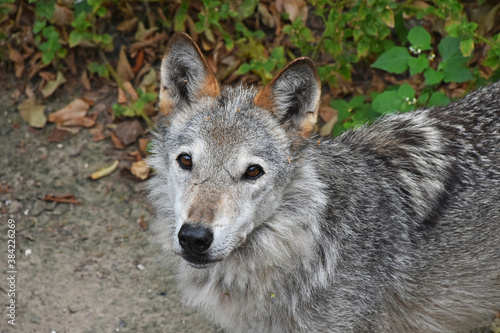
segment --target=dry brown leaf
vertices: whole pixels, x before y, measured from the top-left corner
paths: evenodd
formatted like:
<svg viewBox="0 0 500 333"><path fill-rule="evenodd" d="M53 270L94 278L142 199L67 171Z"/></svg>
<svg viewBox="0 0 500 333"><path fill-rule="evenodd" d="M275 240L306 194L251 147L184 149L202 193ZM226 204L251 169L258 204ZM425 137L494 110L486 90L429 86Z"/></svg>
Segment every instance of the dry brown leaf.
<svg viewBox="0 0 500 333"><path fill-rule="evenodd" d="M258 11L263 24L268 27L273 28L276 26L276 23L273 16L269 11L266 5L259 2L258 7Z"/></svg>
<svg viewBox="0 0 500 333"><path fill-rule="evenodd" d="M148 151L147 153L148 148L147 148L150 141L149 139L143 138L139 138L138 142L139 152L140 152L142 156L144 156L148 155Z"/></svg>
<svg viewBox="0 0 500 333"><path fill-rule="evenodd" d="M158 30L158 27L154 27L147 29L145 29L144 24L141 22L139 22L138 25L137 30L134 37L135 37L135 40L139 41L143 41L147 39L149 37L156 31Z"/></svg>
<svg viewBox="0 0 500 333"><path fill-rule="evenodd" d="M138 99L138 95L132 85L129 81L125 81L124 83L123 81L123 86L128 94L131 98L134 101ZM118 97L117 99L118 103L122 104L127 102L128 100L127 96L120 87L119 89L118 87Z"/></svg>
<svg viewBox="0 0 500 333"><path fill-rule="evenodd" d="M25 100L18 105L18 109L22 118L32 127L38 128L42 128L45 126L47 119L44 113L45 109L45 105L38 105L35 97L30 98Z"/></svg>
<svg viewBox="0 0 500 333"><path fill-rule="evenodd" d="M291 21L294 21L299 15L303 22L306 22L308 11L307 3L303 0L276 0L276 7L280 12L284 12L288 14Z"/></svg>
<svg viewBox="0 0 500 333"><path fill-rule="evenodd" d="M69 203L79 205L82 203L76 200L74 195L70 194L67 195L58 195L60 196L52 195L45 195L42 199L42 200L47 201L51 201L61 203Z"/></svg>
<svg viewBox="0 0 500 333"><path fill-rule="evenodd" d="M141 161L143 160L142 156L140 152L141 151L135 150L128 153L127 154L127 159L132 158L132 161L136 162Z"/></svg>
<svg viewBox="0 0 500 333"><path fill-rule="evenodd" d="M156 34L151 38L144 41L137 42L132 44L129 48L129 52L133 53L140 49L143 49L147 47L157 47L159 43L164 41L168 39L166 32L161 32L163 33L158 33Z"/></svg>
<svg viewBox="0 0 500 333"><path fill-rule="evenodd" d="M18 100L18 99L21 95L22 93L21 88L20 90L19 88L15 90L10 96L11 99Z"/></svg>
<svg viewBox="0 0 500 333"><path fill-rule="evenodd" d="M319 113L320 116L323 121L328 122L333 118L337 116L337 110L334 109L328 105L324 105L324 104L320 106Z"/></svg>
<svg viewBox="0 0 500 333"><path fill-rule="evenodd" d="M92 90L91 89L91 86L90 81L88 77L87 72L86 70L83 70L81 75L80 77L80 81L85 89L88 91Z"/></svg>
<svg viewBox="0 0 500 333"><path fill-rule="evenodd" d="M128 81L134 78L134 73L128 61L128 59L125 51L126 47L122 46L120 51L119 58L117 66L117 73L120 78L124 81Z"/></svg>
<svg viewBox="0 0 500 333"><path fill-rule="evenodd" d="M77 117L64 122L62 126L71 127L79 126L82 127L90 127L94 126L97 118L97 114L93 113L92 115L83 117Z"/></svg>
<svg viewBox="0 0 500 333"><path fill-rule="evenodd" d="M24 71L25 66L24 65L24 59L20 53L9 45L8 44L9 54L9 58L14 64L15 70L15 74L16 78L21 78Z"/></svg>
<svg viewBox="0 0 500 333"><path fill-rule="evenodd" d="M141 161L134 162L131 166L130 170L132 174L133 174L138 178L142 180L144 180L148 178L150 170L151 169L148 163L144 160L139 160Z"/></svg>
<svg viewBox="0 0 500 333"><path fill-rule="evenodd" d="M138 52L135 59L135 64L133 69L133 73L136 74L137 74L143 65L144 61L144 52L142 49L138 51Z"/></svg>
<svg viewBox="0 0 500 333"><path fill-rule="evenodd" d="M63 60L66 64L70 70L73 75L75 75L79 72L78 71L75 61L75 53L72 51L70 51L63 59Z"/></svg>
<svg viewBox="0 0 500 333"><path fill-rule="evenodd" d="M115 133L111 132L111 139L116 149L125 149L125 146L120 140Z"/></svg>
<svg viewBox="0 0 500 333"><path fill-rule="evenodd" d="M59 71L55 80L52 80L48 82L42 90L42 95L45 99L46 98L52 95L58 87L66 82L66 80L63 74Z"/></svg>
<svg viewBox="0 0 500 333"><path fill-rule="evenodd" d="M320 136L325 137L331 136L333 128L338 119L337 115L336 114L333 118L320 128Z"/></svg>
<svg viewBox="0 0 500 333"><path fill-rule="evenodd" d="M60 5L56 3L55 5L52 22L53 23L59 26L70 26L74 18L73 11L70 9L66 7Z"/></svg>
<svg viewBox="0 0 500 333"><path fill-rule="evenodd" d="M106 139L106 135L104 133L104 127L102 123L97 123L96 126L88 130L93 136L93 141L96 142Z"/></svg>
<svg viewBox="0 0 500 333"><path fill-rule="evenodd" d="M59 143L67 139L71 136L72 133L68 132L70 131L62 130L57 128L53 128L48 137L48 142L51 143Z"/></svg>
<svg viewBox="0 0 500 333"><path fill-rule="evenodd" d="M141 124L138 120L133 120L131 121L124 121L117 125L113 132L122 143L126 146L130 145L136 141L138 137L142 135L144 131Z"/></svg>
<svg viewBox="0 0 500 333"><path fill-rule="evenodd" d="M90 106L88 102L81 98L77 98L63 108L49 115L48 121L53 122L59 125L65 125L65 123L73 119L78 118L85 117L86 113Z"/></svg>
<svg viewBox="0 0 500 333"><path fill-rule="evenodd" d="M133 32L136 28L138 22L138 18L136 17L133 18L128 20L126 20L122 22L117 26L117 30L127 33L129 33Z"/></svg>
<svg viewBox="0 0 500 333"><path fill-rule="evenodd" d="M47 81L51 81L56 79L56 74L46 71L42 71L37 74L42 78Z"/></svg>

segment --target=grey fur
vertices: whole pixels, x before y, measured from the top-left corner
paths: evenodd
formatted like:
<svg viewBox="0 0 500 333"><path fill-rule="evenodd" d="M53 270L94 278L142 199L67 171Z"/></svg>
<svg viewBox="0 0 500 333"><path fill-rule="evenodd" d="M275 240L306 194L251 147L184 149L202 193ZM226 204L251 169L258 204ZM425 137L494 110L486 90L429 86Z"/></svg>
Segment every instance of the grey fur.
<svg viewBox="0 0 500 333"><path fill-rule="evenodd" d="M332 141L314 136L305 139L296 126L288 126L284 120L287 116L279 112L286 103L277 89L272 91L278 112L257 107L254 102L255 90L241 86L222 88L220 96L191 99L174 105L172 112L160 122L154 140L154 152L148 160L157 173L149 182L149 197L158 215L151 229L155 242L161 246L165 259L177 269L180 288L187 303L199 309L212 322L230 332L465 332L482 320L500 311L500 83L495 83L447 106L387 116L371 125L347 132ZM214 234L214 242L202 262L187 262L176 237L180 227L187 219L189 209L198 211L196 223L207 226ZM301 90L301 75L294 75L311 67L299 63L281 73L279 80ZM247 165L257 163L264 167L265 175L249 182L241 177ZM181 153L191 153L193 170L181 170L175 159ZM317 106L302 108L302 117Z"/></svg>

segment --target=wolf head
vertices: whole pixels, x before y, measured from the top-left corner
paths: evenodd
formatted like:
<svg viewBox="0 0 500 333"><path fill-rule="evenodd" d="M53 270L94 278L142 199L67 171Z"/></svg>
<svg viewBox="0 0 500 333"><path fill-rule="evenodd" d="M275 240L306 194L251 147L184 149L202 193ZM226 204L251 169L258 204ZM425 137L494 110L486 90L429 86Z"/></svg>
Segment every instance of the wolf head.
<svg viewBox="0 0 500 333"><path fill-rule="evenodd" d="M160 110L165 116L158 125L153 141L153 153L149 161L157 173L149 184L150 196L157 211L156 236L164 250L178 254L192 267L203 268L225 259L237 248L243 245L251 235L276 214L285 190L294 173L297 151L304 140L312 132L317 116L320 94L320 83L314 63L308 58L297 59L284 68L259 94L252 88L241 87L221 87L199 49L189 36L183 33L177 33L170 39L161 67Z"/></svg>

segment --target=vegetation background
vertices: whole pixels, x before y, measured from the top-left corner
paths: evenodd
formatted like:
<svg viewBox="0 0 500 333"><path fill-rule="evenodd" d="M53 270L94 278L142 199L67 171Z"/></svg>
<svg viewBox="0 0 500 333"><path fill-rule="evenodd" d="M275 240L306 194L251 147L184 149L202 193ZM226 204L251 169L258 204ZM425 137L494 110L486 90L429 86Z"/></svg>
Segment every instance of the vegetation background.
<svg viewBox="0 0 500 333"><path fill-rule="evenodd" d="M421 106L442 105L462 96L469 90L500 79L500 3L495 0L411 0L401 1L379 0L248 0L138 1L116 0L0 0L0 57L2 69L14 74L17 79L11 98L14 104L20 102L23 117L33 128L45 127L46 112L40 105L50 97L65 93L60 87L69 81L90 91L105 85L115 88L117 98L108 110L115 124L126 117L140 117L150 127L158 92L158 65L169 37L174 31L186 31L200 46L223 85L237 82L265 84L288 62L300 56L307 56L316 61L324 87L321 114L322 135L338 135L345 130L389 112L409 111ZM96 118L89 118L68 124L94 128ZM48 120L64 128L61 118L50 114Z"/></svg>

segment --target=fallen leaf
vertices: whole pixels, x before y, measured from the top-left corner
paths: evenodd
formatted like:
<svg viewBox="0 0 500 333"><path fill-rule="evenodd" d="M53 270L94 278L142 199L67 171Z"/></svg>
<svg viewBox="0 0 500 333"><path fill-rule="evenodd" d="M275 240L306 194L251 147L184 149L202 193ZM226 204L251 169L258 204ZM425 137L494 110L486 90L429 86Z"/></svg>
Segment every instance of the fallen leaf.
<svg viewBox="0 0 500 333"><path fill-rule="evenodd" d="M18 105L18 109L22 118L32 127L38 128L42 128L45 126L47 119L44 113L45 109L45 105L40 105L36 103L36 98L32 97L32 98L27 99L22 102Z"/></svg>
<svg viewBox="0 0 500 333"><path fill-rule="evenodd" d="M111 139L116 149L125 149L125 146L116 135L115 133L111 132Z"/></svg>
<svg viewBox="0 0 500 333"><path fill-rule="evenodd" d="M128 61L128 59L125 51L126 47L122 45L120 52L117 66L117 70L116 70L119 77L124 81L128 81L134 78L134 72Z"/></svg>
<svg viewBox="0 0 500 333"><path fill-rule="evenodd" d="M307 3L303 0L277 0L276 3L276 7L279 12L284 12L288 14L290 21L294 21L299 15L303 22L306 22L308 11Z"/></svg>
<svg viewBox="0 0 500 333"><path fill-rule="evenodd" d="M57 128L53 128L48 137L48 142L51 143L59 143L67 139L71 136L71 133L69 131L63 130Z"/></svg>
<svg viewBox="0 0 500 333"><path fill-rule="evenodd" d="M126 91L132 100L134 101L138 99L138 95L136 91L132 85L129 81L125 81L124 83L123 81L123 86ZM123 104L127 102L128 100L127 96L121 88L118 88L118 100L117 98L118 103Z"/></svg>
<svg viewBox="0 0 500 333"><path fill-rule="evenodd" d="M138 22L138 18L136 17L133 18L128 20L126 20L124 21L119 24L116 29L123 32L128 33L130 33L135 30Z"/></svg>
<svg viewBox="0 0 500 333"><path fill-rule="evenodd" d="M90 178L94 180L99 179L108 175L112 173L118 166L120 161L116 160L110 165L102 168L90 175Z"/></svg>
<svg viewBox="0 0 500 333"><path fill-rule="evenodd" d="M54 80L47 82L46 86L42 89L42 95L45 99L46 98L52 95L59 86L66 82L66 80L63 74L59 71L55 80Z"/></svg>
<svg viewBox="0 0 500 333"><path fill-rule="evenodd" d="M15 70L15 74L16 78L21 78L24 71L25 66L24 65L24 59L20 53L17 50L13 49L8 43L9 54L9 58L14 64Z"/></svg>
<svg viewBox="0 0 500 333"><path fill-rule="evenodd" d="M42 199L42 200L47 201L51 201L61 203L69 203L79 205L82 203L76 200L74 195L70 194L67 195L58 195L60 196L52 195L45 195Z"/></svg>
<svg viewBox="0 0 500 333"><path fill-rule="evenodd" d="M85 117L86 113L90 106L88 101L80 98L77 98L63 108L49 115L48 121L53 122L59 125L64 125L64 123L73 119L78 118Z"/></svg>
<svg viewBox="0 0 500 333"><path fill-rule="evenodd" d="M148 226L147 221L146 223L142 217L140 218L139 218L138 222L140 226L143 231L147 231L148 230Z"/></svg>
<svg viewBox="0 0 500 333"><path fill-rule="evenodd" d="M138 120L133 120L131 121L126 121L122 122L115 128L114 133L121 142L126 146L127 146L135 142L139 136L143 134L144 130L143 130L142 126Z"/></svg>
<svg viewBox="0 0 500 333"><path fill-rule="evenodd" d="M147 47L157 47L159 43L165 41L168 37L166 33L162 32L163 33L158 33L154 35L155 36L151 38L144 41L133 43L129 48L129 52L133 53L134 52L140 49L143 49Z"/></svg>
<svg viewBox="0 0 500 333"><path fill-rule="evenodd" d="M135 37L135 40L140 41L146 40L149 36L151 36L157 29L158 31L158 27L154 27L147 29L145 29L144 24L141 22L139 22L138 25L137 30L134 37Z"/></svg>
<svg viewBox="0 0 500 333"><path fill-rule="evenodd" d="M55 6L52 21L55 25L62 26L70 26L73 19L74 18L73 11L66 7L60 5L56 3Z"/></svg>
<svg viewBox="0 0 500 333"><path fill-rule="evenodd" d="M139 150L142 156L147 156L148 154L148 145L150 141L149 139L143 138L139 138L138 144L139 148Z"/></svg>
<svg viewBox="0 0 500 333"><path fill-rule="evenodd" d="M337 110L336 110L331 107L327 105L321 105L319 110L319 114L321 118L323 121L328 122L333 118L337 116Z"/></svg>
<svg viewBox="0 0 500 333"><path fill-rule="evenodd" d="M138 178L142 180L143 180L147 179L149 175L150 167L148 163L144 160L139 160L141 161L134 162L131 166L130 170L132 174L133 174Z"/></svg>
<svg viewBox="0 0 500 333"><path fill-rule="evenodd" d="M137 54L135 61L135 66L134 64L133 73L136 74L137 74L143 65L144 61L144 50L140 49Z"/></svg>
<svg viewBox="0 0 500 333"><path fill-rule="evenodd" d="M338 119L337 115L335 115L331 120L321 127L320 132L320 136L325 137L331 136L333 128Z"/></svg>
<svg viewBox="0 0 500 333"><path fill-rule="evenodd" d="M88 91L92 90L91 89L90 81L88 77L87 72L86 70L83 70L81 75L80 80L84 88Z"/></svg>
<svg viewBox="0 0 500 333"><path fill-rule="evenodd" d="M97 114L95 113L90 114L92 115L81 117L77 117L69 120L63 123L63 126L71 127L78 126L89 128L94 126L97 118Z"/></svg>
<svg viewBox="0 0 500 333"><path fill-rule="evenodd" d="M90 133L93 134L93 141L96 142L106 139L106 136L103 131L104 129L104 127L102 123L97 123L97 125L89 130Z"/></svg>
<svg viewBox="0 0 500 333"><path fill-rule="evenodd" d="M37 74L42 78L47 81L51 81L56 79L56 74L46 71L42 71Z"/></svg>

